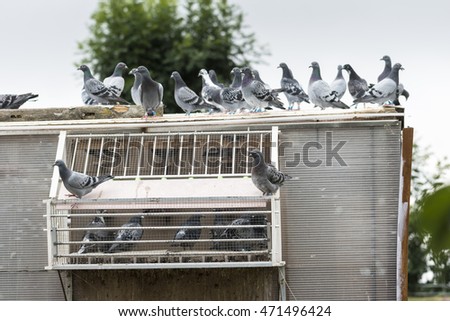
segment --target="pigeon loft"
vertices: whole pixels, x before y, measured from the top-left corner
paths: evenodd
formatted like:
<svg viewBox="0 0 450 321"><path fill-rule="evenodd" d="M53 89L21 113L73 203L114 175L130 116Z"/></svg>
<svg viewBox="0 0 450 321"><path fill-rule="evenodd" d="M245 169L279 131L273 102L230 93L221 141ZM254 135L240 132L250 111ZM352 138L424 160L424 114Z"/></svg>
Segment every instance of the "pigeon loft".
<svg viewBox="0 0 450 321"><path fill-rule="evenodd" d="M1 216L2 226L8 231L21 228L19 234L5 233L4 249L15 247L18 251L0 256L0 266L15 266L16 257L27 263L27 269L20 267L12 273L16 279L0 279L6 285L13 282L26 289L27 280L45 281L39 291L31 289L28 298L42 298L42 293L48 293L47 299L61 299L61 276L65 296L78 300L129 299L156 300L204 300L219 299L242 300L399 300L407 297L407 227L412 138L412 129L403 127L404 110L393 108L369 108L358 110L307 110L228 115L166 115L149 119L133 118L2 122L0 141L6 159L0 167L8 186L0 201L8 213ZM263 195L252 183L250 150L260 149L266 161L292 177L273 195ZM115 179L104 182L80 199L68 196L57 169L50 166L57 159L63 159L71 170L94 176L113 175ZM188 282L190 292L171 291L177 282ZM139 217L141 224L132 226L127 225L133 217ZM11 286L4 286L0 290L11 293ZM152 284L152 292L141 284ZM22 242L31 246L13 247Z"/></svg>

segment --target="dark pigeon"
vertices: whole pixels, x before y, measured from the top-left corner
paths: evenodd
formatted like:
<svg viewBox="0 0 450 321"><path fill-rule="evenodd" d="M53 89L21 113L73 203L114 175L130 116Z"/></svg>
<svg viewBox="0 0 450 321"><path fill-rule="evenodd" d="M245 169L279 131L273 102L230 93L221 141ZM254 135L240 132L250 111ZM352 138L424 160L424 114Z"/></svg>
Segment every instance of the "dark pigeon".
<svg viewBox="0 0 450 321"><path fill-rule="evenodd" d="M196 243L192 242L179 242L177 241L192 240L199 240L201 233L201 219L202 215L196 214L187 219L183 224L183 228L179 229L175 234L174 239L177 242L172 243L172 246L182 246L183 250L187 249L192 249Z"/></svg>
<svg viewBox="0 0 450 321"><path fill-rule="evenodd" d="M280 82L281 86L284 90L284 93L288 101L289 106L288 109L291 110L293 109L295 103L297 103L299 110L300 108L300 103L305 102L310 103L308 96L299 83L293 76L292 70L288 67L286 63L281 63L277 68L282 68L282 77Z"/></svg>
<svg viewBox="0 0 450 321"><path fill-rule="evenodd" d="M163 87L161 83L155 81L151 78L149 70L144 66L139 66L136 72L140 73L142 77L141 89L140 98L141 104L144 108L146 112L145 117L152 116L156 115L156 108L162 104L163 94Z"/></svg>
<svg viewBox="0 0 450 321"><path fill-rule="evenodd" d="M89 223L88 228L85 232L82 242L84 242L79 249L78 254L93 252L103 252L107 250L109 244L103 243L93 243L91 242L107 241L109 238L109 231L101 229L93 229L96 228L102 228L106 227L105 221L103 216L95 216L93 220ZM97 214L101 214L106 211L98 211Z"/></svg>
<svg viewBox="0 0 450 321"><path fill-rule="evenodd" d="M121 226L127 229L120 229L117 233L114 241L120 242L129 241L140 241L143 235L142 222L143 216L134 216L126 223ZM133 247L135 243L113 243L107 252L110 253L122 251L128 251Z"/></svg>
<svg viewBox="0 0 450 321"><path fill-rule="evenodd" d="M29 100L39 97L37 96L39 95L30 93L25 93L27 94L1 94L0 97L0 109L17 109Z"/></svg>

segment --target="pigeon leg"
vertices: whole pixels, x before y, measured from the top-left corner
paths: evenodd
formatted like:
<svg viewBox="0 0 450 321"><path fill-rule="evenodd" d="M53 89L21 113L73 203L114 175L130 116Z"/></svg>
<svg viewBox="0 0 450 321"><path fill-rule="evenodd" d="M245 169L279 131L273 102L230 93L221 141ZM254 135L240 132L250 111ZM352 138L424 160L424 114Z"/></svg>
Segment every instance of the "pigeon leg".
<svg viewBox="0 0 450 321"><path fill-rule="evenodd" d="M78 197L76 195L72 194L63 194L67 197Z"/></svg>

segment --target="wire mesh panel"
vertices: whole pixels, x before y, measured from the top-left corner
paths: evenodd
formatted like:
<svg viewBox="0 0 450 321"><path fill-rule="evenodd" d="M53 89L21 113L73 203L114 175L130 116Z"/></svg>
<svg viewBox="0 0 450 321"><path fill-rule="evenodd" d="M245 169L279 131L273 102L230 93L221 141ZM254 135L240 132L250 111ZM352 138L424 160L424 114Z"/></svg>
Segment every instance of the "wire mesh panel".
<svg viewBox="0 0 450 321"><path fill-rule="evenodd" d="M143 178L157 177L210 176L237 176L248 175L251 171L250 162L248 152L256 148L264 152L267 160L270 160L271 131L255 131L216 132L199 132L151 134L87 135L68 135L66 143L66 154L67 162L73 170L92 175L113 175L119 178L139 177Z"/></svg>
<svg viewBox="0 0 450 321"><path fill-rule="evenodd" d="M97 207L108 204L108 209L74 209L68 210L60 206L62 201L52 201L47 219L50 238L49 268L69 269L90 268L123 268L124 263L127 267L156 268L182 266L187 263L205 265L226 262L230 264L250 266L263 263L270 265L272 260L271 254L273 245L271 198L265 197L254 198L220 198L216 199L206 198L137 200L128 203L127 208L120 206L114 209L115 200L84 201L85 205L93 202Z"/></svg>

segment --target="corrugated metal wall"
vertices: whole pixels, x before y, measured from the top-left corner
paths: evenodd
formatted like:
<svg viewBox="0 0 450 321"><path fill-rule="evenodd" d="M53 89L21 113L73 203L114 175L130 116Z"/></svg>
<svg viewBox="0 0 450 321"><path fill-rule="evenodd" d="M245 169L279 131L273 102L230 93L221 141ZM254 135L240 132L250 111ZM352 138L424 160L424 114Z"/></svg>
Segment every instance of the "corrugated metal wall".
<svg viewBox="0 0 450 321"><path fill-rule="evenodd" d="M282 130L280 138L280 165L282 170L298 178L287 183L282 188L283 258L286 262L287 294L289 300L396 300L396 270L397 222L399 191L401 135L400 123L391 122L360 125L325 126L321 125Z"/></svg>
<svg viewBox="0 0 450 321"><path fill-rule="evenodd" d="M56 135L38 135L34 136L0 136L0 143L0 250L0 300L63 300L64 298L57 272L43 270L47 263L47 241L45 231L45 220L43 216L46 212L45 204L41 203L43 199L47 199L50 186L50 179L52 175L52 164L55 156L57 139Z"/></svg>

